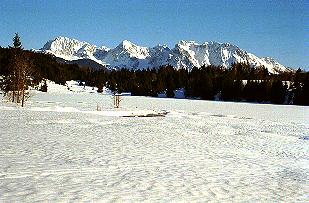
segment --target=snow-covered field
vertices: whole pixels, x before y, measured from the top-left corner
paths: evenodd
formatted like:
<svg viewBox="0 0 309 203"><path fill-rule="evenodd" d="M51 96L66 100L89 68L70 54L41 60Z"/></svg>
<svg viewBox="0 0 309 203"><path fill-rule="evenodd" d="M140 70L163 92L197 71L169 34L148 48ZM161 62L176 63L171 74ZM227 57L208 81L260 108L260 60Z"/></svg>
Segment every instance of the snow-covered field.
<svg viewBox="0 0 309 203"><path fill-rule="evenodd" d="M209 202L309 202L309 107L207 101L140 97L123 97L118 111L113 108L111 96L107 94L87 93L76 93L51 87L49 93L36 93L27 103L24 109L4 101L0 102L0 202ZM143 114L162 111L170 112L164 117L121 117L126 115ZM96 111L98 105L102 111Z"/></svg>

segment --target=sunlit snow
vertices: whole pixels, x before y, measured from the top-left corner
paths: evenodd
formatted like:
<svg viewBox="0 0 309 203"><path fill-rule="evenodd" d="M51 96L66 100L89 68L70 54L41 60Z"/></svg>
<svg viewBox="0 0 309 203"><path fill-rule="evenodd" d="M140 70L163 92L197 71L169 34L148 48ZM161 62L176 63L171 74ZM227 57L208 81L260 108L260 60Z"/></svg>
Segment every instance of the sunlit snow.
<svg viewBox="0 0 309 203"><path fill-rule="evenodd" d="M77 91L78 87L71 80L71 91L67 87L49 83L50 93L35 92L24 108L19 107L1 100L0 108L0 202L160 202L308 202L309 186L309 107L193 100L141 97L121 97L120 109L114 109L112 96L106 92L102 94ZM167 111L166 117L122 117L133 114L137 115ZM98 105L102 111L96 111Z"/></svg>

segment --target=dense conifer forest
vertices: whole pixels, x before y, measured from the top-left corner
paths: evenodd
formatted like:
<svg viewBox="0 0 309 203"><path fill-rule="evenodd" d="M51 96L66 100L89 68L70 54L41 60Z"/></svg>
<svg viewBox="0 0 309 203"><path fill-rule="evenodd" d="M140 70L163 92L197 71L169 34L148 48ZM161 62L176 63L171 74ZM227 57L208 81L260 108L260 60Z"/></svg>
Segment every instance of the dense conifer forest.
<svg viewBox="0 0 309 203"><path fill-rule="evenodd" d="M174 90L184 88L186 98L196 98L210 100L218 99L225 101L242 101L281 104L309 105L309 72L302 71L301 69L291 72L285 72L278 74L270 74L265 67L254 68L242 63L234 64L228 69L222 67L208 66L204 66L200 68L194 68L189 72L184 69L177 70L168 65L156 68L135 71L126 69L108 71L104 70L97 70L90 68L81 68L76 64L71 64L59 63L54 56L25 50L21 50L22 54L32 60L32 66L35 70L32 75L32 85L36 85L43 79L48 79L54 81L59 84L64 84L69 80L79 80L84 81L86 85L98 87L100 93L105 85L113 91L122 92L130 92L134 95L155 96L159 93L165 92L168 97L174 97ZM9 75L10 61L14 53L14 48L0 48L0 75L4 76Z"/></svg>

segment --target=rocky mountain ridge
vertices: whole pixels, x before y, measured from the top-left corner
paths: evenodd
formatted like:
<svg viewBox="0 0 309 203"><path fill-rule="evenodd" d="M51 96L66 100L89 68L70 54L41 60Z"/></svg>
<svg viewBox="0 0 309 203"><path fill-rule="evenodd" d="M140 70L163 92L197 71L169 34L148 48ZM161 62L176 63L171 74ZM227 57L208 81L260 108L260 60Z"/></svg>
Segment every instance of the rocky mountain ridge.
<svg viewBox="0 0 309 203"><path fill-rule="evenodd" d="M116 48L99 47L82 41L65 37L58 37L47 42L38 52L48 53L60 58L70 61L85 59L89 59L107 67L109 69L114 69L125 68L137 70L138 69L153 68L169 64L178 69L182 68L190 70L194 67L200 67L203 65L213 65L228 68L234 63L247 63L254 67L263 66L267 68L270 73L278 73L284 71L288 71L289 69L282 65L274 59L269 57L260 58L243 50L236 46L228 43L221 43L212 41L199 44L193 41L180 41L171 49L165 45L158 45L151 48L139 46L127 40L122 41Z"/></svg>

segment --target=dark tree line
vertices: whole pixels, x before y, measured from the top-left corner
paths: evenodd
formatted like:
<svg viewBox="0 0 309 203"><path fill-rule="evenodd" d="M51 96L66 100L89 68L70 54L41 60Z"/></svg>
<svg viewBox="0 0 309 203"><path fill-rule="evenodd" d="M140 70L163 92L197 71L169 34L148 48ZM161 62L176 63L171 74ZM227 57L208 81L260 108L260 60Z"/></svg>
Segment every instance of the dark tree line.
<svg viewBox="0 0 309 203"><path fill-rule="evenodd" d="M113 90L121 92L126 91L130 91L134 95L157 96L157 94L164 91L168 97L174 97L173 90L181 88L185 88L186 97L193 98L198 98L210 100L217 98L226 101L238 101L259 102L281 104L286 104L309 105L309 73L300 71L300 69L295 72L285 72L278 74L270 74L265 67L252 68L247 64L233 64L229 70L222 67L210 66L203 66L200 68L194 68L189 72L183 69L177 70L170 66L163 66L158 69L148 69L135 71L124 69L117 71L112 71L107 77L107 86Z"/></svg>
<svg viewBox="0 0 309 203"><path fill-rule="evenodd" d="M243 63L233 64L231 68L227 69L222 67L210 66L203 66L199 68L194 68L189 72L184 69L175 70L172 66L168 65L153 69L136 70L136 71L125 69L115 70L108 72L104 70L95 70L91 68L81 68L75 64L68 64L58 63L54 56L20 49L19 52L26 58L31 59L31 66L34 70L31 76L32 84L37 84L44 79L48 79L54 81L59 84L64 84L69 80L79 80L84 81L86 85L98 87L98 91L102 92L104 86L109 88L113 91L122 92L130 92L134 95L151 96L157 96L158 93L165 92L168 97L174 97L174 89L184 88L186 97L212 100L216 98L225 101L271 102L277 104L286 104L309 105L309 73L304 71L298 70L294 72L285 72L278 74L270 74L265 67L254 68L247 64ZM11 59L14 55L14 48L0 48L0 76L8 76L10 73L10 63Z"/></svg>

